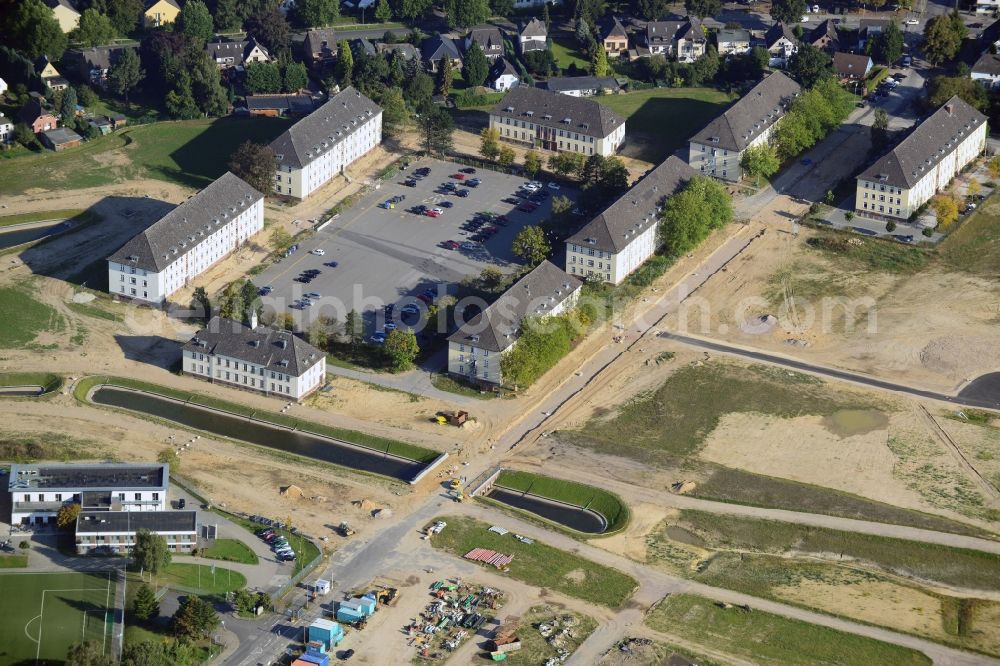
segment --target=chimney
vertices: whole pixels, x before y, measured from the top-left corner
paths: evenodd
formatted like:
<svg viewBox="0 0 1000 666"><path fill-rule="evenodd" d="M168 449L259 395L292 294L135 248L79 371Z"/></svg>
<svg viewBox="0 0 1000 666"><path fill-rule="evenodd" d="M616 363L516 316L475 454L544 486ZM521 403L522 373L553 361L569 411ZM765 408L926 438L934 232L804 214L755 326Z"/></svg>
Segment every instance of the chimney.
<svg viewBox="0 0 1000 666"><path fill-rule="evenodd" d="M950 103L946 104L945 109L949 116L952 116L954 111L954 105L953 103Z"/></svg>

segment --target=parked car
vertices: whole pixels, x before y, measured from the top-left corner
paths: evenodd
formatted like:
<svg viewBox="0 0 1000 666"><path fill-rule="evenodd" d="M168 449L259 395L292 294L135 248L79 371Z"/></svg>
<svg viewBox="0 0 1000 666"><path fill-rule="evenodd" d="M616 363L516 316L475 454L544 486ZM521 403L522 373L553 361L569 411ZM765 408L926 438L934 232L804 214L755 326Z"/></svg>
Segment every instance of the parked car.
<svg viewBox="0 0 1000 666"><path fill-rule="evenodd" d="M446 201L443 201L439 202L438 206L442 208L452 208L454 204L450 201L444 200Z"/></svg>
<svg viewBox="0 0 1000 666"><path fill-rule="evenodd" d="M519 210L528 213L534 212L538 206L531 202L526 202L517 208Z"/></svg>
<svg viewBox="0 0 1000 666"><path fill-rule="evenodd" d="M407 179L403 184L408 187L415 188L417 184L417 181L413 179Z"/></svg>
<svg viewBox="0 0 1000 666"><path fill-rule="evenodd" d="M380 345L384 344L386 339L386 335L381 332L376 332L369 339L373 344Z"/></svg>
<svg viewBox="0 0 1000 666"><path fill-rule="evenodd" d="M325 254L325 250L321 248L317 248L313 250L312 249L311 254L318 256L324 256Z"/></svg>
<svg viewBox="0 0 1000 666"><path fill-rule="evenodd" d="M547 186L549 189L557 191L561 189L559 183L553 181L548 183Z"/></svg>
<svg viewBox="0 0 1000 666"><path fill-rule="evenodd" d="M383 331L387 336L390 331L397 329L398 325L394 322L387 322L383 327Z"/></svg>
<svg viewBox="0 0 1000 666"><path fill-rule="evenodd" d="M467 250L475 250L479 248L479 244L475 242L470 241L466 241L461 244L461 248Z"/></svg>
<svg viewBox="0 0 1000 666"><path fill-rule="evenodd" d="M322 265L332 268L335 268L339 265L337 261L328 261L330 262L326 262Z"/></svg>
<svg viewBox="0 0 1000 666"><path fill-rule="evenodd" d="M460 246L459 243L453 240L448 240L444 242L444 247L451 250L458 250Z"/></svg>
<svg viewBox="0 0 1000 666"><path fill-rule="evenodd" d="M461 189L456 192L457 196L464 198L468 197L470 193L470 190L466 189Z"/></svg>
<svg viewBox="0 0 1000 666"><path fill-rule="evenodd" d="M409 303L401 308L401 313L404 315L414 315L419 314L419 307L413 303Z"/></svg>
<svg viewBox="0 0 1000 666"><path fill-rule="evenodd" d="M461 173L455 173L450 176L450 178L461 181L464 181L466 177L465 174Z"/></svg>
<svg viewBox="0 0 1000 666"><path fill-rule="evenodd" d="M440 217L441 213L442 213L441 209L430 209L425 212L425 215L429 217L436 218Z"/></svg>
<svg viewBox="0 0 1000 666"><path fill-rule="evenodd" d="M270 285L266 285L259 290L259 295L262 296L266 296L270 294L273 290L273 289Z"/></svg>
<svg viewBox="0 0 1000 666"><path fill-rule="evenodd" d="M177 504L179 509L184 509L186 505L186 499L184 498L180 498Z"/></svg>
<svg viewBox="0 0 1000 666"><path fill-rule="evenodd" d="M462 171L460 172L467 174L474 174L476 173L476 169L471 167L467 167L459 170Z"/></svg>
<svg viewBox="0 0 1000 666"><path fill-rule="evenodd" d="M477 187L481 183L480 179L476 178L471 178L473 179L468 180L466 184L470 187Z"/></svg>
<svg viewBox="0 0 1000 666"><path fill-rule="evenodd" d="M321 298L321 294L317 292L309 292L303 295L306 296L304 297L311 299L317 299Z"/></svg>

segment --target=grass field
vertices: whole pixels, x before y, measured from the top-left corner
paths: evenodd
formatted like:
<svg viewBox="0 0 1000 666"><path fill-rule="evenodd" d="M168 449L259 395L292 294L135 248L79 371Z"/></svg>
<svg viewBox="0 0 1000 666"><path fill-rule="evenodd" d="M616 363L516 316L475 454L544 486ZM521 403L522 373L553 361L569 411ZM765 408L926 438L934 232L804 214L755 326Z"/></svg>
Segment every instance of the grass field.
<svg viewBox="0 0 1000 666"><path fill-rule="evenodd" d="M249 546L240 540L223 538L215 540L211 546L200 551L200 555L205 558L236 562L255 565L259 562L258 556L251 550Z"/></svg>
<svg viewBox="0 0 1000 666"><path fill-rule="evenodd" d="M65 321L55 310L32 297L27 287L13 286L0 287L0 321L5 322L0 328L0 348L5 349L24 348L34 341L38 334L47 331L58 333L65 329Z"/></svg>
<svg viewBox="0 0 1000 666"><path fill-rule="evenodd" d="M215 567L215 571L213 575L211 565L197 564L176 561L172 561L166 571L159 574L152 580L147 572L141 579L139 572L128 572L130 585L142 581L152 584L154 581L158 587L168 587L204 596L222 595L228 592L244 588L247 582L245 577L242 573L219 566Z"/></svg>
<svg viewBox="0 0 1000 666"><path fill-rule="evenodd" d="M755 610L747 612L737 608L722 609L707 599L692 595L674 594L647 615L645 622L652 629L740 656L762 665L803 666L836 664L840 666L869 666L873 664L891 664L898 666L931 664L930 660L922 653L870 639Z"/></svg>
<svg viewBox="0 0 1000 666"><path fill-rule="evenodd" d="M28 564L28 559L27 555L0 555L0 568L6 568L10 569L17 568L26 568Z"/></svg>
<svg viewBox="0 0 1000 666"><path fill-rule="evenodd" d="M572 35L558 35L552 34L552 51L556 63L561 70L565 70L572 64L581 69L589 71L590 67L590 63L577 49Z"/></svg>
<svg viewBox="0 0 1000 666"><path fill-rule="evenodd" d="M448 517L446 528L431 540L432 546L461 557L477 546L515 555L509 567L508 576L532 586L546 588L593 603L618 609L632 594L637 584L633 578L619 571L538 542L528 545L515 539L509 534L503 536L488 531L488 524L470 518Z"/></svg>
<svg viewBox="0 0 1000 666"><path fill-rule="evenodd" d="M0 195L17 195L34 188L52 189L74 189L99 186L130 179L155 178L194 187L203 187L224 172L231 153L245 140L268 142L290 125L287 120L266 118L242 119L223 118L157 123L131 128L84 143L81 147L57 153L46 151L0 161Z"/></svg>
<svg viewBox="0 0 1000 666"><path fill-rule="evenodd" d="M83 640L92 640L105 647L105 653L110 654L115 590L115 573L19 573L0 575L0 642L0 663L9 664L62 663L72 643Z"/></svg>
<svg viewBox="0 0 1000 666"><path fill-rule="evenodd" d="M40 373L23 372L19 373L0 373L0 387L7 386L42 386L46 392L56 391L63 386L63 378L59 375L48 373Z"/></svg>
<svg viewBox="0 0 1000 666"><path fill-rule="evenodd" d="M932 253L925 249L889 240L864 238L859 245L852 243L858 240L858 236L854 233L821 230L818 235L808 240L808 245L825 253L836 255L838 261L843 267L858 270L872 270L900 274L912 274L924 269L933 257Z"/></svg>
<svg viewBox="0 0 1000 666"><path fill-rule="evenodd" d="M602 515L607 522L607 530L602 534L609 534L619 531L628 525L630 515L627 505L617 496L607 491L587 485L522 471L504 470L497 478L496 485L596 511Z"/></svg>
<svg viewBox="0 0 1000 666"><path fill-rule="evenodd" d="M272 527L276 533L285 537L296 553L292 574L296 574L321 554L318 546L311 540L285 529L277 529ZM227 519L241 526L256 537L256 531L264 528L261 524L253 522L235 515L223 512L213 508L212 510L224 515Z"/></svg>
<svg viewBox="0 0 1000 666"><path fill-rule="evenodd" d="M83 209L56 209L58 210L41 211L4 216L0 216L0 227L43 221L67 219L73 218L83 213Z"/></svg>
<svg viewBox="0 0 1000 666"><path fill-rule="evenodd" d="M689 138L713 118L723 111L734 98L730 94L710 88L657 88L616 95L597 96L593 99L626 118L626 129L630 142L638 141L642 146L639 158L652 162L658 163L682 146L686 146Z"/></svg>
<svg viewBox="0 0 1000 666"><path fill-rule="evenodd" d="M952 269L992 278L1000 274L1000 198L993 197L958 228L948 235L939 245L938 252L942 261Z"/></svg>

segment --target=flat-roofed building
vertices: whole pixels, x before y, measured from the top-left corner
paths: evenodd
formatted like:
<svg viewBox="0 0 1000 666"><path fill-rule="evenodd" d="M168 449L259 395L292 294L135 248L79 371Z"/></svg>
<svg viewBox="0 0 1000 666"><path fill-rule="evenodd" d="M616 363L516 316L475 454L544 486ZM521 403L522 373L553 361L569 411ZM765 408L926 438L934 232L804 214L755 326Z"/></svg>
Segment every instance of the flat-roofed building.
<svg viewBox="0 0 1000 666"><path fill-rule="evenodd" d="M91 511L83 510L78 516L75 528L75 545L78 556L91 554L98 548L110 553L128 554L135 545L137 531L147 530L163 538L171 552L187 553L197 546L197 512L193 510L167 511L156 511L140 513L120 511Z"/></svg>

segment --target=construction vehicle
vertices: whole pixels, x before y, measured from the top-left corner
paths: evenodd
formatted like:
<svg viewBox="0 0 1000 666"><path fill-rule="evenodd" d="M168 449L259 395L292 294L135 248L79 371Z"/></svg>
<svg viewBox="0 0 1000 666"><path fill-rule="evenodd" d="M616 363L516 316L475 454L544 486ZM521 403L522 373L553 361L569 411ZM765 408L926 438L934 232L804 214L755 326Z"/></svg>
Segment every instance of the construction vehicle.
<svg viewBox="0 0 1000 666"><path fill-rule="evenodd" d="M356 533L354 529L350 527L348 523L345 521L339 525L337 532L342 536L346 538L352 536Z"/></svg>
<svg viewBox="0 0 1000 666"><path fill-rule="evenodd" d="M461 480L459 479L452 479L449 483L450 488L453 490L459 490L461 487Z"/></svg>
<svg viewBox="0 0 1000 666"><path fill-rule="evenodd" d="M442 411L437 413L434 419L439 425L444 425L447 423L460 427L468 420L468 412L464 411L451 412L449 411Z"/></svg>

